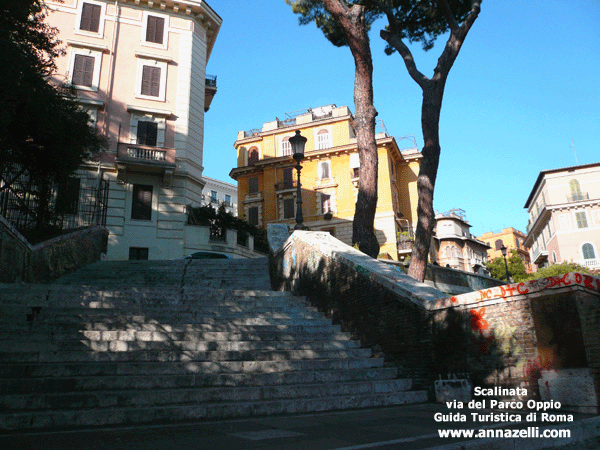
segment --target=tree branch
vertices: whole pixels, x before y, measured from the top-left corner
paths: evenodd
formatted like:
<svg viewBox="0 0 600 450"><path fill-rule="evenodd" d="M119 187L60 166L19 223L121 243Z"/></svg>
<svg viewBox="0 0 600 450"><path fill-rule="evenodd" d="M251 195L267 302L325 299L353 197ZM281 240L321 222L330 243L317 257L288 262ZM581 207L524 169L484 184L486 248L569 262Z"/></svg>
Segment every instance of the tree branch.
<svg viewBox="0 0 600 450"><path fill-rule="evenodd" d="M421 88L425 88L426 85L430 80L418 70L412 54L409 48L404 43L395 33L391 33L385 30L380 30L380 37L388 43L392 47L397 50L403 59L409 74L413 79Z"/></svg>
<svg viewBox="0 0 600 450"><path fill-rule="evenodd" d="M461 26L451 32L443 52L442 53L434 70L434 75L432 78L433 81L438 81L447 76L461 48L468 33L480 12L481 0L472 0L472 5L471 10L464 21Z"/></svg>

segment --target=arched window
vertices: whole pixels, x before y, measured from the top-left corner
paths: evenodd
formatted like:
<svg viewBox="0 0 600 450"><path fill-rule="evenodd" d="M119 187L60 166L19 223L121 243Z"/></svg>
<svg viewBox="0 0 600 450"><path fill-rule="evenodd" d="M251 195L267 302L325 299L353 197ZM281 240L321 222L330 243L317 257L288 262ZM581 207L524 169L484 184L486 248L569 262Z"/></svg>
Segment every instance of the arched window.
<svg viewBox="0 0 600 450"><path fill-rule="evenodd" d="M331 142L329 130L323 129L317 133L317 148L320 149L326 149L332 147Z"/></svg>
<svg viewBox="0 0 600 450"><path fill-rule="evenodd" d="M248 165L249 165L253 164L259 160L259 152L257 148L255 146L248 151Z"/></svg>
<svg viewBox="0 0 600 450"><path fill-rule="evenodd" d="M583 200L583 197L578 180L574 179L571 179L569 183L571 193L572 201L576 201Z"/></svg>
<svg viewBox="0 0 600 450"><path fill-rule="evenodd" d="M504 244L502 240L503 239L497 239L495 242L495 249L499 251Z"/></svg>
<svg viewBox="0 0 600 450"><path fill-rule="evenodd" d="M450 246L446 246L444 249L445 255L446 258L450 258L452 257L452 253L451 248Z"/></svg>
<svg viewBox="0 0 600 450"><path fill-rule="evenodd" d="M592 244L588 243L586 243L582 245L582 249L583 257L585 260L591 259L595 259L596 257L594 249Z"/></svg>

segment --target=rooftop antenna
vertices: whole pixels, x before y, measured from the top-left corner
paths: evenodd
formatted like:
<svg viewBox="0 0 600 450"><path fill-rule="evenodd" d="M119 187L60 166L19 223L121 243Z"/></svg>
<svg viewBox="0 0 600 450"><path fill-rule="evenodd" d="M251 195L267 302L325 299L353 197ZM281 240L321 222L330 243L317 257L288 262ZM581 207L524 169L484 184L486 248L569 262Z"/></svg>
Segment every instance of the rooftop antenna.
<svg viewBox="0 0 600 450"><path fill-rule="evenodd" d="M577 165L578 165L577 154L576 156L576 151L574 143L574 139L571 139L571 143L570 146L573 150L575 158L576 164Z"/></svg>

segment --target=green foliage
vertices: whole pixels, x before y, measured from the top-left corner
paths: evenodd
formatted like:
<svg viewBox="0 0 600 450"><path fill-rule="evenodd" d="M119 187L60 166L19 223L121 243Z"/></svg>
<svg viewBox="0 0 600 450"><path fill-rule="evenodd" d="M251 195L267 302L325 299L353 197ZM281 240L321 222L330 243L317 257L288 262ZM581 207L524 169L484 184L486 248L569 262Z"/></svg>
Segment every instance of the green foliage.
<svg viewBox="0 0 600 450"><path fill-rule="evenodd" d="M269 250L267 233L265 229L257 227L238 217L227 211L225 205L221 204L218 209L213 208L210 204L197 207L188 206L187 211L188 218L187 223L191 225L198 225L209 226L215 224L220 227L237 231L239 235L253 236L255 250L267 254Z"/></svg>
<svg viewBox="0 0 600 450"><path fill-rule="evenodd" d="M511 249L510 255L507 259L509 275L510 275L514 282L520 282L528 279L529 274L527 272L523 261L517 250ZM499 257L491 260L486 266L493 278L506 281L506 269L505 262L503 257Z"/></svg>
<svg viewBox="0 0 600 450"><path fill-rule="evenodd" d="M420 43L425 51L432 48L437 37L449 31L448 21L436 0L348 0L344 2L350 7L357 3L365 7L365 26L368 31L379 17L387 17L390 22L386 29L396 34L400 39L406 39L412 43ZM341 25L330 16L320 0L286 0L287 4L292 6L292 11L299 16L299 24L304 25L314 22L332 44L338 47L348 45ZM462 22L468 14L471 8L471 0L447 0L457 22ZM395 50L388 46L386 50L386 54L392 54Z"/></svg>
<svg viewBox="0 0 600 450"><path fill-rule="evenodd" d="M554 264L548 267L540 268L536 272L532 274L528 274L525 280L529 280L545 278L553 276L561 275L566 273L573 272L585 273L596 276L600 276L600 271L596 270L593 270L579 264L572 262L565 262L558 264Z"/></svg>
<svg viewBox="0 0 600 450"><path fill-rule="evenodd" d="M57 30L45 24L45 8L41 0L4 0L0 6L0 40L2 44L0 55L0 150L0 174L17 174L23 170L38 183L43 179L45 183L65 181L84 159L89 157L104 145L104 141L88 123L89 117L76 103L72 92L50 84L49 79L56 69L54 59L64 53L57 38ZM9 183L13 180L6 178L5 182Z"/></svg>

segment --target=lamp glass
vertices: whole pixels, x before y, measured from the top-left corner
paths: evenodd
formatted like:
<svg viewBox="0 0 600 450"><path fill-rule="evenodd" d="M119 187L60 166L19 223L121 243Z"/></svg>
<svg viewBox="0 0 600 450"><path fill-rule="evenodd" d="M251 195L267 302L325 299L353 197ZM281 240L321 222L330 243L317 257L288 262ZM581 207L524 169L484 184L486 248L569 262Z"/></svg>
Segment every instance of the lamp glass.
<svg viewBox="0 0 600 450"><path fill-rule="evenodd" d="M301 135L299 130L296 130L295 135L289 139L292 148L293 154L293 159L302 159L304 156L305 145L307 141L307 138Z"/></svg>
<svg viewBox="0 0 600 450"><path fill-rule="evenodd" d="M502 247L500 249L501 251L503 256L505 257L507 254L507 249L503 244Z"/></svg>

